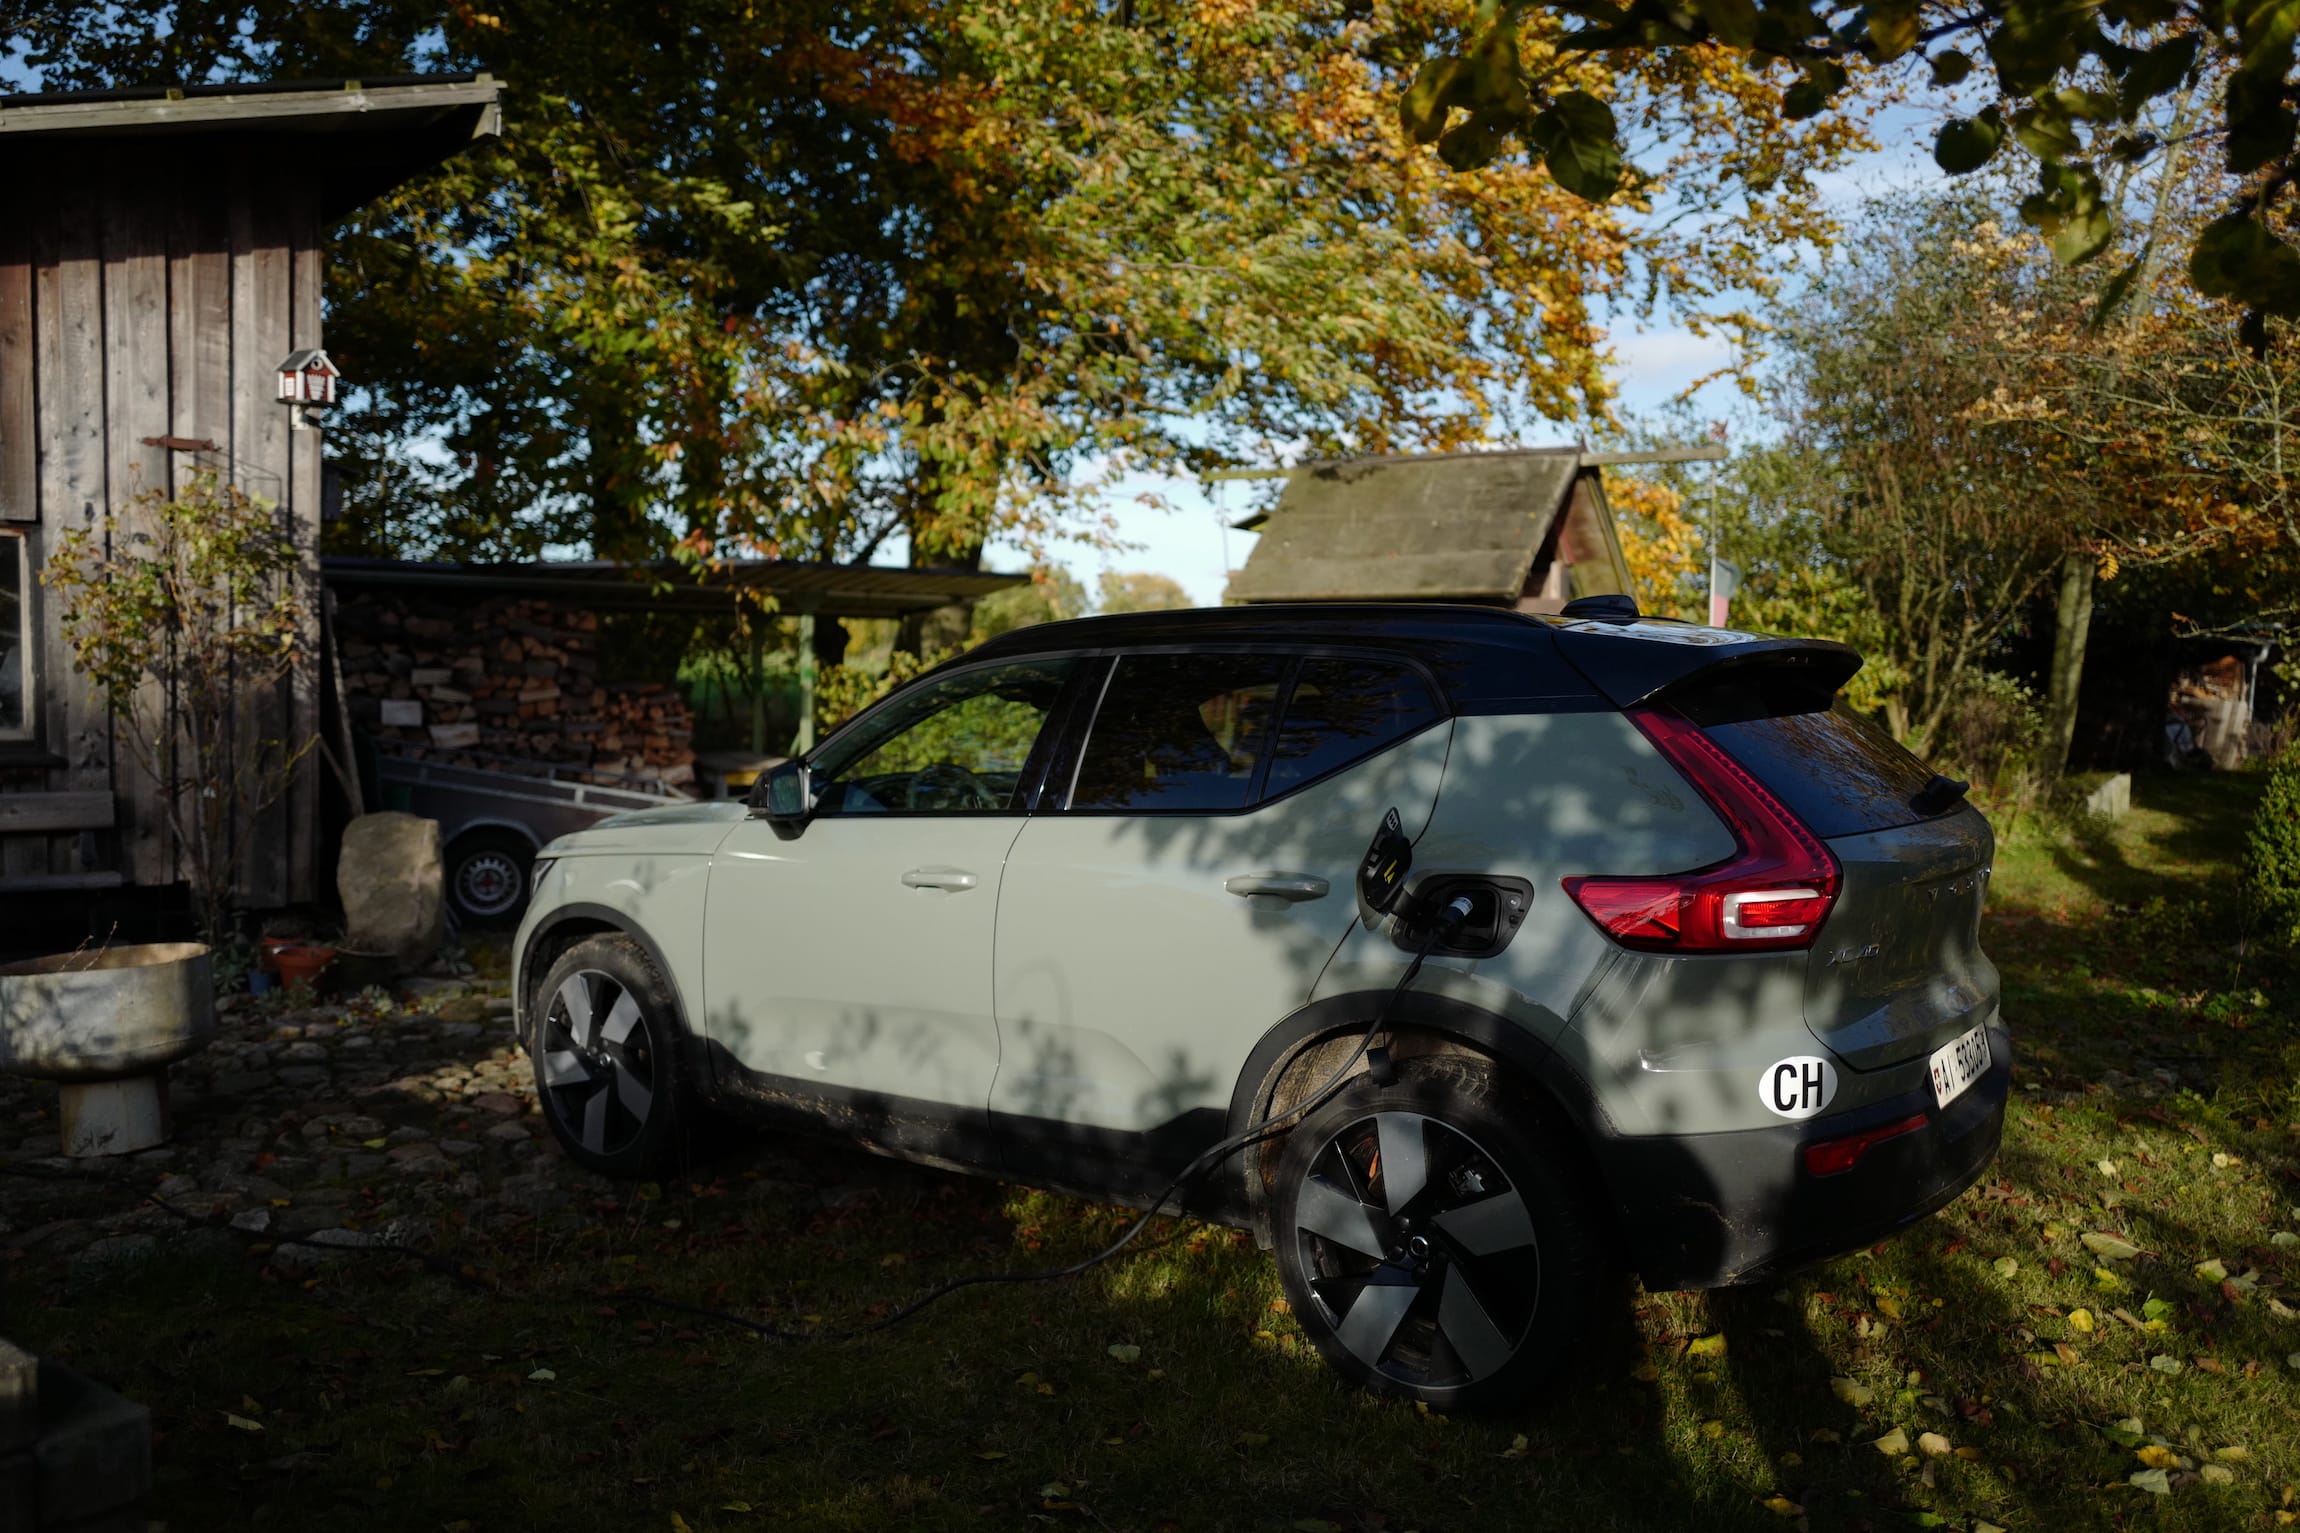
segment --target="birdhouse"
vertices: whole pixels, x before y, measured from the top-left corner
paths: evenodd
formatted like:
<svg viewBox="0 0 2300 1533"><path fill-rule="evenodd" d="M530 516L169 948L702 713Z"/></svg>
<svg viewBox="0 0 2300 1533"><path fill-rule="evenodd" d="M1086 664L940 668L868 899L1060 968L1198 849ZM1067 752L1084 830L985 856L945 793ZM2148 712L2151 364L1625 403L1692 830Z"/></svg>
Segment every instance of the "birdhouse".
<svg viewBox="0 0 2300 1533"><path fill-rule="evenodd" d="M294 406L324 407L336 403L339 373L321 348L297 350L278 365L278 400Z"/></svg>

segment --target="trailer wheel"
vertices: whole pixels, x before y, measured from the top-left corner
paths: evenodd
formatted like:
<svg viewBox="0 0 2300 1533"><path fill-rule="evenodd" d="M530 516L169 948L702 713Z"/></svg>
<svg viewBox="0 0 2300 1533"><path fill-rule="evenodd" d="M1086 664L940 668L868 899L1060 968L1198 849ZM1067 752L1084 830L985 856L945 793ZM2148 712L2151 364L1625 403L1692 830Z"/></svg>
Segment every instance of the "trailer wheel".
<svg viewBox="0 0 2300 1533"><path fill-rule="evenodd" d="M515 926L524 912L531 889L531 871L536 849L526 838L507 830L475 830L458 837L448 848L444 859L447 900L459 924L467 928L504 928Z"/></svg>

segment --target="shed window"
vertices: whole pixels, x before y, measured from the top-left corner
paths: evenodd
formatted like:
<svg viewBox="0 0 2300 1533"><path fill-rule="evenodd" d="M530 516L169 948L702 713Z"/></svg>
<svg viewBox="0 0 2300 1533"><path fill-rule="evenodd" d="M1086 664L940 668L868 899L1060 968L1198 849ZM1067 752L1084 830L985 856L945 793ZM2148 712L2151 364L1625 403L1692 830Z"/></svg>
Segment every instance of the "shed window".
<svg viewBox="0 0 2300 1533"><path fill-rule="evenodd" d="M27 542L20 534L0 534L0 739L22 739L30 737L32 722L29 701L33 685L31 662L35 640L31 618L32 607Z"/></svg>

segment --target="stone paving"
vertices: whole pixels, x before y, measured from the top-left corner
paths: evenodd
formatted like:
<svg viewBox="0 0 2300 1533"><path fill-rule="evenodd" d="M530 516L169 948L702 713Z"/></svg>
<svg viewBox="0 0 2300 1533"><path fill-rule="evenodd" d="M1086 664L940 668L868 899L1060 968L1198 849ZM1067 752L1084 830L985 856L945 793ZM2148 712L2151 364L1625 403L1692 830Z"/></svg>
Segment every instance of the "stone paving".
<svg viewBox="0 0 2300 1533"><path fill-rule="evenodd" d="M607 1192L612 1185L567 1163L539 1115L529 1063L510 1038L511 1001L458 965L354 998L295 1007L276 997L234 997L222 1005L213 1042L169 1073L173 1139L162 1147L124 1157L75 1160L59 1156L56 1086L0 1074L0 1274L64 1264L70 1272L188 1247L252 1255L283 1269L340 1259L344 1246L415 1237L449 1208L483 1228L537 1220L574 1223L577 1200ZM203 1223L194 1224L144 1199L148 1192Z"/></svg>

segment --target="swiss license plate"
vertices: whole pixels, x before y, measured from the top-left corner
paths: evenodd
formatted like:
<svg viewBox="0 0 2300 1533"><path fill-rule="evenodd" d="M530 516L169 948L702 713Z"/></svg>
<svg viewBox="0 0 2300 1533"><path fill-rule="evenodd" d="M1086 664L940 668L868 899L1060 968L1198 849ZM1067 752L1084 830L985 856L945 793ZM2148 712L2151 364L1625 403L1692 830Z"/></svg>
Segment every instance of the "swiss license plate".
<svg viewBox="0 0 2300 1533"><path fill-rule="evenodd" d="M1990 1063L1990 1051L1984 1027L1976 1027L1933 1053L1930 1058L1930 1072L1938 1106L1945 1106L1959 1096L1986 1072Z"/></svg>

